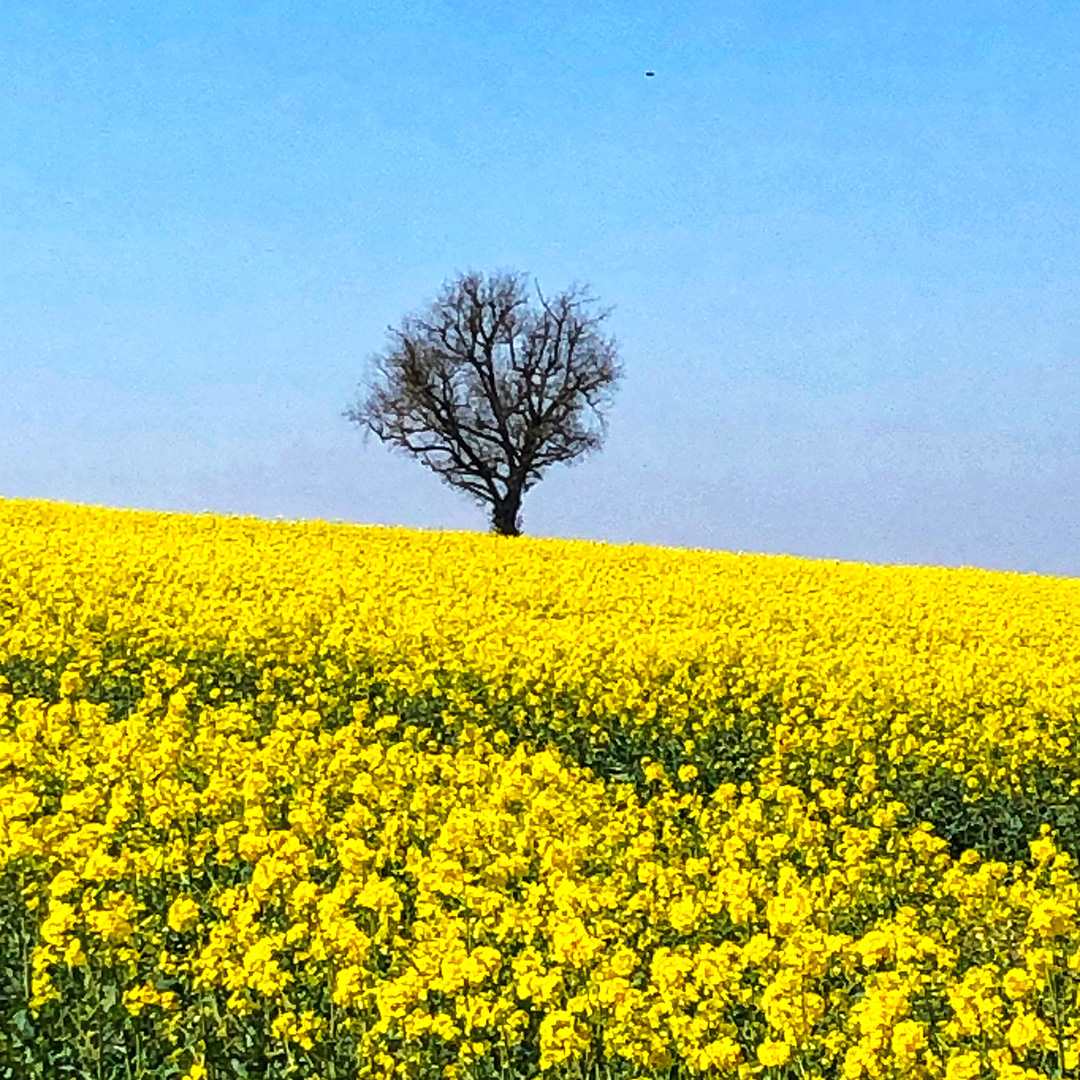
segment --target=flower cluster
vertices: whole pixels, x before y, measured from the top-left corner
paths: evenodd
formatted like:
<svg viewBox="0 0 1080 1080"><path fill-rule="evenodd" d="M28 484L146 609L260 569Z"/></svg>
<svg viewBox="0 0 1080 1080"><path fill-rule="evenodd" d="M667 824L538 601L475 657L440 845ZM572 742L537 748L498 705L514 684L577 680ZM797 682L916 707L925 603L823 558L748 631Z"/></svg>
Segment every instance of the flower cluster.
<svg viewBox="0 0 1080 1080"><path fill-rule="evenodd" d="M62 1061L97 1075L224 1076L308 1077L705 1076L1004 1078L1076 1074L1080 1061L1080 876L1071 850L1080 827L1080 778L1074 758L1080 685L1080 585L1067 580L449 534L101 510L0 500L0 922L0 969L23 970L0 1036L0 1064Z"/></svg>

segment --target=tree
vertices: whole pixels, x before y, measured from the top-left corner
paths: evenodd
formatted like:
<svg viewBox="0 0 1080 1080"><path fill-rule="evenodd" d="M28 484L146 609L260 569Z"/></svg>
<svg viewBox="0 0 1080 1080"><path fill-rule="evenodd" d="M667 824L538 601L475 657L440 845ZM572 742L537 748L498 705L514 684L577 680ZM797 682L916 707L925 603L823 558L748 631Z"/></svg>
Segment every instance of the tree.
<svg viewBox="0 0 1080 1080"><path fill-rule="evenodd" d="M602 334L602 325L611 309L596 310L588 286L573 286L554 298L545 298L537 285L538 306L530 305L525 275L506 271L487 276L472 271L444 284L438 298L423 312L406 316L398 329L390 327L386 351L372 357L367 390L343 415L391 446L417 457L444 481L490 509L493 532L507 536L520 535L522 497L552 464L576 459L600 447L607 429L602 410L621 375L615 340Z"/></svg>

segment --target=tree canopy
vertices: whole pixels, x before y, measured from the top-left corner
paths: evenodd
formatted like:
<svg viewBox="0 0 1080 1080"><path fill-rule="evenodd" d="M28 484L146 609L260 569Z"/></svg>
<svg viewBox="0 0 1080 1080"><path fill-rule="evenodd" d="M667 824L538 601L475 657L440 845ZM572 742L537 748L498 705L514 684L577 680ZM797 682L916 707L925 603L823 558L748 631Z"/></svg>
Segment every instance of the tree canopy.
<svg viewBox="0 0 1080 1080"><path fill-rule="evenodd" d="M441 479L490 509L492 528L498 535L520 535L522 498L552 464L573 461L600 447L607 430L604 410L621 375L616 341L602 331L611 309L598 309L588 287L575 284L554 297L545 297L536 285L536 303L531 303L525 275L516 272L468 273L446 282L436 300L420 313L405 316L398 328L388 328L388 347L371 358L371 372L356 402L344 415L394 448L417 457Z"/></svg>

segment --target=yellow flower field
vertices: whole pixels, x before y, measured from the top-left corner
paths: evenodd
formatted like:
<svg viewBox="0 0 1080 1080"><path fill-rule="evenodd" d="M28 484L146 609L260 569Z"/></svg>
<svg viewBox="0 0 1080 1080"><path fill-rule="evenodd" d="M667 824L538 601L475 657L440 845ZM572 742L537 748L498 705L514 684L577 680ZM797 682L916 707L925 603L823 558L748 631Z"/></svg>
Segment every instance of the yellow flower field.
<svg viewBox="0 0 1080 1080"><path fill-rule="evenodd" d="M969 570L892 567L534 539L101 509L0 499L0 1077L518 1078L773 1077L946 1077L1080 1076L1080 581Z"/></svg>

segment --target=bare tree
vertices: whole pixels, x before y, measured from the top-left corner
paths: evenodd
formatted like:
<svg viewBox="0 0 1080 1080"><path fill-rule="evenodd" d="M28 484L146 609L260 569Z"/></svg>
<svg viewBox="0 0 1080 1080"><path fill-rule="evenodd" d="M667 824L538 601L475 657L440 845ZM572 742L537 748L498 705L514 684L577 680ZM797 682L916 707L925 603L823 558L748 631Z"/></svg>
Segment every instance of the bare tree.
<svg viewBox="0 0 1080 1080"><path fill-rule="evenodd" d="M438 297L423 313L406 316L398 329L389 328L388 349L372 358L373 371L359 401L343 415L386 443L417 457L443 480L490 509L493 532L508 536L520 535L522 498L551 464L571 461L600 447L607 426L602 411L622 373L617 362L617 343L601 331L611 309L593 310L594 301L587 287L574 285L554 298L545 298L537 286L538 306L530 306L525 276L511 271L485 276L472 271L444 284Z"/></svg>

